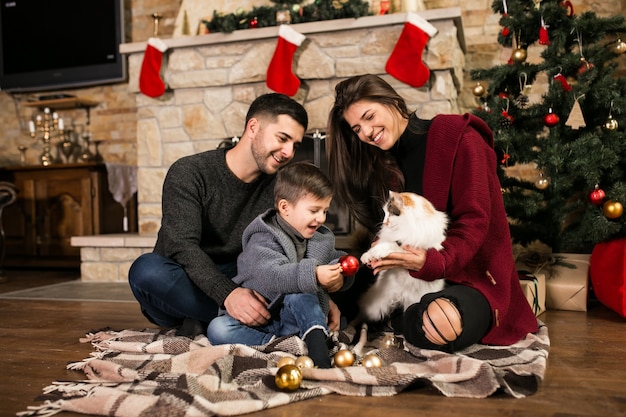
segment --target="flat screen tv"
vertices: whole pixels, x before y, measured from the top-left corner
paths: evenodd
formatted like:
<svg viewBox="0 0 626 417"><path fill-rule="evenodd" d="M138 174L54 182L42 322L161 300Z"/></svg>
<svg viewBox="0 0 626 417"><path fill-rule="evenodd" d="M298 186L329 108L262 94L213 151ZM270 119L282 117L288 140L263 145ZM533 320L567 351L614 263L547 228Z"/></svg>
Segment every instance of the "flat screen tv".
<svg viewBox="0 0 626 417"><path fill-rule="evenodd" d="M119 46L124 40L123 0L0 0L0 90L9 92L38 91L72 88L119 82L126 78L126 68L125 57L120 54Z"/></svg>

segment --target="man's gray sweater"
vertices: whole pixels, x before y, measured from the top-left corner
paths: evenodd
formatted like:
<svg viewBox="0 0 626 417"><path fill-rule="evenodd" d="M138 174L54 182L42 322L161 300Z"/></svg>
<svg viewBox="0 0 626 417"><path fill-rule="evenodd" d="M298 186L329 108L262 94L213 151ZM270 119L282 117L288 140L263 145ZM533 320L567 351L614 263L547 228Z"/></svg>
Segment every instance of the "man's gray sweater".
<svg viewBox="0 0 626 417"><path fill-rule="evenodd" d="M163 256L168 257L180 264L195 284L220 305L223 305L225 299L238 285L218 270L216 264L235 262L242 249L241 240L243 231L255 217L273 206L273 189L276 175L262 175L252 183L244 183L235 176L226 165L225 156L227 149L216 149L181 158L171 166L164 180L162 202L162 221L154 251Z"/></svg>

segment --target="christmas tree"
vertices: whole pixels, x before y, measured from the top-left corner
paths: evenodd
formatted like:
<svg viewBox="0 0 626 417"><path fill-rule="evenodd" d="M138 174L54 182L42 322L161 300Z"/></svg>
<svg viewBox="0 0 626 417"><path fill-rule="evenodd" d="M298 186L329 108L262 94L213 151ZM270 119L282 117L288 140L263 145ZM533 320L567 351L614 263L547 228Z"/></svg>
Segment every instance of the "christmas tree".
<svg viewBox="0 0 626 417"><path fill-rule="evenodd" d="M545 0L494 0L492 10L501 15L498 42L510 51L510 59L491 68L471 70L471 76L476 82L472 90L479 104L474 113L486 121L494 132L496 150L499 157L499 173L513 241L524 246L539 241L551 247L553 252L590 253L596 243L626 236L626 217L623 213L623 206L626 202L626 116L626 79L619 76L618 64L626 55L626 43L620 38L626 35L623 16L599 17L592 12L576 14L571 1ZM511 168L521 166L533 167L536 175L531 178L509 175ZM533 83L539 84L542 79L545 90L533 101ZM539 49L538 59L528 60L528 48Z"/></svg>

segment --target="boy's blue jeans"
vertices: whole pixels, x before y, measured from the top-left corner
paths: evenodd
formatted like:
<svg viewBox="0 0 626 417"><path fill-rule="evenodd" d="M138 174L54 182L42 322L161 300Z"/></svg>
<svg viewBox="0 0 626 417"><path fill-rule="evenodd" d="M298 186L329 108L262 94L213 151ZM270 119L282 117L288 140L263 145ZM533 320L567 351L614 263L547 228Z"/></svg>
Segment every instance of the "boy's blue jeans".
<svg viewBox="0 0 626 417"><path fill-rule="evenodd" d="M282 336L297 335L303 340L310 330L317 328L322 329L327 335L331 334L326 322L326 317L321 308L316 294L307 294L299 293L285 295L279 314L265 326L251 327L241 323L227 314L222 315L212 320L208 327L207 336L212 345L237 343L252 346L262 345L268 343L275 337Z"/></svg>

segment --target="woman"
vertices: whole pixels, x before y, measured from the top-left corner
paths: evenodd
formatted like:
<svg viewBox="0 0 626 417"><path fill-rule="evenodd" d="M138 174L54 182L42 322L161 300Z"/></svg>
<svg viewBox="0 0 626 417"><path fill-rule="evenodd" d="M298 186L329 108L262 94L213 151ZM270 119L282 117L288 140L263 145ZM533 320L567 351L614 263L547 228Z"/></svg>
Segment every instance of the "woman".
<svg viewBox="0 0 626 417"><path fill-rule="evenodd" d="M497 173L492 131L482 120L472 115L440 115L428 121L420 119L407 109L405 101L386 81L375 75L361 75L346 80L336 85L336 100L329 116L327 135L327 153L329 161L329 176L336 188L335 195L347 207L356 220L374 234L382 219L382 202L388 197L388 190L413 192L425 196L438 210L447 211L450 221L442 251L403 247L406 252L393 254L369 264L374 273L393 268L406 268L414 278L428 280L445 279L447 286L441 291L427 295L391 321L395 330L402 333L408 342L419 347L454 352L475 343L502 345L512 344L538 329L537 321L521 290L513 258L511 240Z"/></svg>

